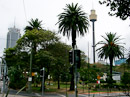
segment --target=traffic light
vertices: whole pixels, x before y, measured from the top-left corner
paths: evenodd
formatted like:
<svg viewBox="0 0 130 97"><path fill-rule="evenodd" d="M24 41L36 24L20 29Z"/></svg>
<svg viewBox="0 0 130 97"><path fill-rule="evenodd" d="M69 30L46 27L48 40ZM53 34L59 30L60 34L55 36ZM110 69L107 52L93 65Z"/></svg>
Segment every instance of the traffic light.
<svg viewBox="0 0 130 97"><path fill-rule="evenodd" d="M74 50L74 54L75 58L74 57L75 61L74 59L76 66L77 64L77 68L80 68L80 50Z"/></svg>
<svg viewBox="0 0 130 97"><path fill-rule="evenodd" d="M41 68L40 73L40 77L43 77L43 70Z"/></svg>
<svg viewBox="0 0 130 97"><path fill-rule="evenodd" d="M69 51L69 61L72 65L73 61L73 51Z"/></svg>
<svg viewBox="0 0 130 97"><path fill-rule="evenodd" d="M72 74L74 73L73 68L73 67L72 65L69 69L69 73Z"/></svg>

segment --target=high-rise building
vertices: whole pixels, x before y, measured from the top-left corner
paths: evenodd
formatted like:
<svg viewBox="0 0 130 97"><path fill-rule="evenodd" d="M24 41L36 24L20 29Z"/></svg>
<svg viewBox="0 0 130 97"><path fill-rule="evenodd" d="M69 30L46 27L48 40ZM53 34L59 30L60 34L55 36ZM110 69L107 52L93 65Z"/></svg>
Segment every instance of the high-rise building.
<svg viewBox="0 0 130 97"><path fill-rule="evenodd" d="M7 41L6 48L13 48L16 44L17 40L21 37L20 31L17 27L16 29L15 26L12 28L8 28L9 31L7 35Z"/></svg>

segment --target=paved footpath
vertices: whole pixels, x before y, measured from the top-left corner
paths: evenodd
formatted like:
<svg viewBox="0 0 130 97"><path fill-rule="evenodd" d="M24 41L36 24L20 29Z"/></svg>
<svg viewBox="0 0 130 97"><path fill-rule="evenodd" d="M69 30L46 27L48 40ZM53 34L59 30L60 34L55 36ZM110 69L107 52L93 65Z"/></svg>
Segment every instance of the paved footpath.
<svg viewBox="0 0 130 97"><path fill-rule="evenodd" d="M100 92L100 94L98 93L93 93L87 94L89 93L78 94L78 97L130 97L130 96L125 96L124 93L119 92L121 93L118 92L110 93L109 94L104 92ZM22 92L17 95L15 95L15 90L11 90L11 91L8 96L9 97L42 97L41 95L42 94L35 93L29 94L26 92ZM66 97L65 95L57 94L56 93L54 94L50 93L52 94L48 94L46 93L43 97ZM68 97L75 97L75 94L68 94ZM0 97L2 97L2 94L0 94Z"/></svg>
<svg viewBox="0 0 130 97"><path fill-rule="evenodd" d="M86 93L78 94L78 97L130 97L130 96L126 96L124 93L120 92L113 92L109 93L105 92L101 92L97 93L89 93L91 94ZM8 97L42 97L41 94L42 93L31 93L31 94L24 91L22 91L17 95L16 96L17 90L14 90L10 89ZM65 94L51 93L50 94L48 93L49 94L45 93L43 97L66 97L66 95ZM73 94L68 94L68 97L75 97L75 96L74 92ZM0 97L2 97L2 94L0 94Z"/></svg>

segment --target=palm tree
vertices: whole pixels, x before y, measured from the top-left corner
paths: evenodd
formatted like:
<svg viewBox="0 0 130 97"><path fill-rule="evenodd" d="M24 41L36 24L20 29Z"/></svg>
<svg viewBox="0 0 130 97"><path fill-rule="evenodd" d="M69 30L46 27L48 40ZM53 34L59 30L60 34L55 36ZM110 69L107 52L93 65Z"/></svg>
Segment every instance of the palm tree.
<svg viewBox="0 0 130 97"><path fill-rule="evenodd" d="M123 57L123 52L124 48L121 44L120 42L119 44L120 39L121 41L120 36L116 36L116 33L114 33L114 34L110 32L111 33L106 33L106 37L102 36L103 37L105 41L101 41L96 44L100 44L104 46L102 46L95 51L98 51L98 57L107 59L108 58L109 58L110 64L110 79L112 82L112 70L113 62L114 58L119 57L117 58Z"/></svg>
<svg viewBox="0 0 130 97"><path fill-rule="evenodd" d="M25 27L25 32L29 30L30 31L36 29L37 30L41 30L42 29L41 24L42 21L39 21L36 17L35 21L34 19L30 19L32 20L28 22L29 24L30 25ZM35 64L35 60L36 50L36 45L35 41L32 41L31 51L30 58L30 78L32 75L31 76L32 71L32 63ZM29 84L29 91L31 91L31 82L27 83Z"/></svg>
<svg viewBox="0 0 130 97"><path fill-rule="evenodd" d="M65 7L64 12L58 15L59 19L58 17L59 21L58 20L59 28L59 33L63 33L63 36L67 35L68 39L71 35L72 39L72 45L73 49L75 49L76 43L76 36L80 34L81 35L83 36L85 32L86 33L87 32L89 23L88 24L88 19L86 15L86 13L81 10L81 6L78 7L78 3L74 5L73 2L70 6L70 4L66 4L66 9ZM71 83L70 88L70 90L74 90L74 73L72 73Z"/></svg>
<svg viewBox="0 0 130 97"><path fill-rule="evenodd" d="M25 31L29 31L28 30L30 31L35 29L38 30L42 30L42 29L41 25L43 24L41 24L42 22L43 21L39 21L36 17L36 19L30 19L32 20L28 21L29 25L25 27ZM33 45L32 44L33 47L33 51L35 55L36 53L36 44L34 40L32 43Z"/></svg>
<svg viewBox="0 0 130 97"><path fill-rule="evenodd" d="M64 9L64 12L58 15L59 19L58 24L59 22L59 33L63 33L63 36L67 35L68 39L71 35L72 39L72 45L73 49L76 44L76 36L80 34L81 35L83 36L85 32L86 33L87 32L89 24L88 21L88 17L87 19L86 13L85 13L81 10L81 6L78 7L78 2L75 6L73 3L71 5L69 4L66 5L66 9Z"/></svg>
<svg viewBox="0 0 130 97"><path fill-rule="evenodd" d="M38 30L42 29L41 24L42 21L39 21L36 17L35 21L34 19L30 19L32 20L28 22L29 24L30 25L25 27L25 31L30 30L37 29Z"/></svg>

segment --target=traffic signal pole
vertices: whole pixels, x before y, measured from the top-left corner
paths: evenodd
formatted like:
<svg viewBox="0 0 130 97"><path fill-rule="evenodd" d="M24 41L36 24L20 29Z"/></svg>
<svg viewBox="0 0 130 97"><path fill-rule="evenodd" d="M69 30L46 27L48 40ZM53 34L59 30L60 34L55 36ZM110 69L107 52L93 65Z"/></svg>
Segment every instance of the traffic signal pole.
<svg viewBox="0 0 130 97"><path fill-rule="evenodd" d="M74 71L75 69L74 75L75 75L74 77L75 81L74 79L75 83L75 97L79 97L77 96L78 92L77 87L77 83L78 77L77 68L80 68L80 50L73 49L73 50L69 52L69 62L74 65L72 66L75 66Z"/></svg>
<svg viewBox="0 0 130 97"><path fill-rule="evenodd" d="M77 92L78 94L77 87L77 65L75 59L76 61L75 56L75 48L73 51L73 64L75 67L75 97L77 97Z"/></svg>

